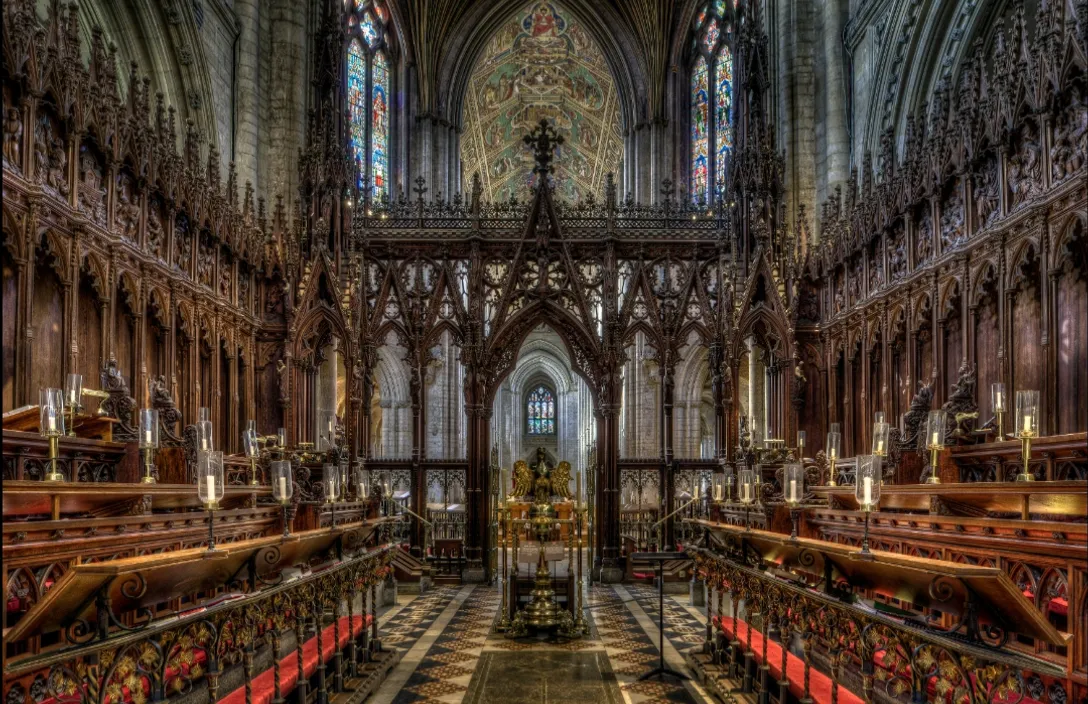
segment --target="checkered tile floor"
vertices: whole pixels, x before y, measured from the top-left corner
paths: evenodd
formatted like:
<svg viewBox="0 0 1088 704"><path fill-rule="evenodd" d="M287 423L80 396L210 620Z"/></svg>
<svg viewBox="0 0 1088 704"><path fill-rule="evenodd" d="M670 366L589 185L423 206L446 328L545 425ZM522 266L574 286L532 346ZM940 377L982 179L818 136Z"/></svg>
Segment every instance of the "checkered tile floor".
<svg viewBox="0 0 1088 704"><path fill-rule="evenodd" d="M606 652L625 704L650 704L656 702L709 702L699 687L670 680L638 682L637 677L657 665L657 593L650 587L630 584L618 589L605 585L588 588L586 603L592 634L584 639L543 641L531 637L513 641L494 631L501 598L498 589L482 585L471 588L466 599L449 620L420 659L414 662L402 661L398 668L408 668L410 673L390 701L389 694L381 691L375 697L396 704L437 703L460 704L469 690L477 663L484 651L525 652L526 657L539 650ZM390 646L409 650L428 631L462 588L438 588L419 597L402 599L403 609L382 626L383 641ZM685 608L687 596L665 596L666 638L676 650L681 652L701 643L705 623Z"/></svg>

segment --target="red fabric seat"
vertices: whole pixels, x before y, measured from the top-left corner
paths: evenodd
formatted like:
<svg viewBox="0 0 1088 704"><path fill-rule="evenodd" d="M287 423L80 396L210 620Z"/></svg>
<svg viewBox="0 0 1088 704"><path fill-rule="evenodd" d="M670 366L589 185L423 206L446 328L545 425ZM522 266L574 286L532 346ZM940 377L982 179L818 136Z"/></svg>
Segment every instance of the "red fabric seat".
<svg viewBox="0 0 1088 704"><path fill-rule="evenodd" d="M252 704L269 704L274 696L274 668L269 668L252 680ZM299 680L297 651L293 651L280 660L280 671L281 695L293 690ZM306 641L303 648L303 665L306 678L311 676L318 667L317 640L315 636ZM330 624L322 630L322 661L326 662L332 658L335 648L333 641L334 626ZM245 688L244 684L220 699L220 704L245 704ZM352 637L361 633L372 621L372 617L368 615L364 618L356 614L353 618ZM347 616L340 617L340 648L345 646L349 638L347 630Z"/></svg>
<svg viewBox="0 0 1088 704"><path fill-rule="evenodd" d="M810 668L809 685L809 695L816 704L831 704L832 679L815 668ZM786 678L789 682L789 690L798 699L804 698L804 661L791 653L787 653L787 669ZM782 654L782 646L771 639L767 641L768 668L772 677L779 681L783 679L781 670ZM752 629L750 637L754 659L758 664L762 664L763 648L763 638L757 629ZM838 690L838 703L843 704L864 704L863 700L840 683ZM734 620L726 615L720 619L720 628L730 639L734 639ZM740 623L740 635L736 636L736 640L748 639L748 624L741 619Z"/></svg>

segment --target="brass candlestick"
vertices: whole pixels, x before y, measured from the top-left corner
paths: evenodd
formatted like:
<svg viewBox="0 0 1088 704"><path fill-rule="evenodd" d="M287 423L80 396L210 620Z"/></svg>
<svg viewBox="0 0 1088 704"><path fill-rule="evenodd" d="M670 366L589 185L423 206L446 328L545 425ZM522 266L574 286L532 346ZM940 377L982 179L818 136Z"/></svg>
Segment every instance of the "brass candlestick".
<svg viewBox="0 0 1088 704"><path fill-rule="evenodd" d="M533 504L531 523L535 530L538 542L539 550L535 580L530 602L524 610L526 625L538 628L552 627L558 624L558 610L547 564L545 548L549 530L554 522L554 509L549 504Z"/></svg>
<svg viewBox="0 0 1088 704"><path fill-rule="evenodd" d="M252 486L259 486L260 484L257 475L257 461L256 457L251 457L251 478L249 484Z"/></svg>
<svg viewBox="0 0 1088 704"><path fill-rule="evenodd" d="M1023 468L1021 473L1017 475L1016 481L1021 482L1026 482L1037 481L1034 475L1030 470L1031 444L1034 433L1021 433L1020 437L1022 446Z"/></svg>
<svg viewBox="0 0 1088 704"><path fill-rule="evenodd" d="M997 420L997 435L994 441L1001 442L1008 440L1008 439L1004 434L1003 422L1004 412L1000 410L996 412Z"/></svg>
<svg viewBox="0 0 1088 704"><path fill-rule="evenodd" d="M65 475L58 471L59 439L59 435L50 435L48 438L49 448L50 472L45 475L45 480L61 482L65 481Z"/></svg>
<svg viewBox="0 0 1088 704"><path fill-rule="evenodd" d="M935 445L930 445L931 459L931 473L926 482L928 484L940 484L941 482L938 472L939 453L942 447Z"/></svg>
<svg viewBox="0 0 1088 704"><path fill-rule="evenodd" d="M141 483L148 484L155 484L156 480L153 474L154 467L153 456L154 449L147 448L143 450L144 458L144 475L141 479Z"/></svg>
<svg viewBox="0 0 1088 704"><path fill-rule="evenodd" d="M829 475L828 482L827 486L832 487L838 486L835 479L836 473L836 460L834 456L829 457Z"/></svg>
<svg viewBox="0 0 1088 704"><path fill-rule="evenodd" d="M583 524L586 508L575 508L576 521L577 547L577 586L575 620L574 625L576 633L588 635L590 630L589 625L585 617L583 606L583 587L582 546Z"/></svg>
<svg viewBox="0 0 1088 704"><path fill-rule="evenodd" d="M496 631L503 632L508 631L512 623L509 617L508 596L509 583L508 576L508 544L510 511L503 503L498 509L502 539L501 543L502 555L501 597L501 617L496 627Z"/></svg>
<svg viewBox="0 0 1088 704"><path fill-rule="evenodd" d="M67 435L70 437L76 437L75 427L76 425L76 419L77 413L82 413L82 406L68 405L69 417L69 425Z"/></svg>

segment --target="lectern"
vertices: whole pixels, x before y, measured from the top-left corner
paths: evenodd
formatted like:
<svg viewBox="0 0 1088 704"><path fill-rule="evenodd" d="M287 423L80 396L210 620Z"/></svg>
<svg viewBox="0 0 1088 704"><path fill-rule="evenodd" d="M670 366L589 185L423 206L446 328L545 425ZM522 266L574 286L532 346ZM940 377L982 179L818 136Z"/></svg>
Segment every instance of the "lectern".
<svg viewBox="0 0 1088 704"><path fill-rule="evenodd" d="M667 675L682 679L689 679L686 675L666 667L664 653L663 621L664 611L663 599L664 579L664 563L668 561L687 559L688 555L684 552L653 552L651 553L634 553L629 556L630 559L638 561L651 561L657 563L657 575L659 591L659 666L653 670L640 676L639 681L645 680L656 676L660 678Z"/></svg>

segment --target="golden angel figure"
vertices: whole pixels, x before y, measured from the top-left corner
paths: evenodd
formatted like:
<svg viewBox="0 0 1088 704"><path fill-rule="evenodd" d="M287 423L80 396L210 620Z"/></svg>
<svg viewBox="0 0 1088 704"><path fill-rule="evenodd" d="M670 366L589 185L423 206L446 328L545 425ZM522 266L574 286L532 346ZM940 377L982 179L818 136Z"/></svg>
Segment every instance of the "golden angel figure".
<svg viewBox="0 0 1088 704"><path fill-rule="evenodd" d="M525 496L531 493L532 479L532 474L525 460L518 460L514 465L513 475L514 483L512 496L519 497Z"/></svg>
<svg viewBox="0 0 1088 704"><path fill-rule="evenodd" d="M570 462L564 460L560 462L556 468L551 474L551 484L552 494L566 500L572 499L572 495L569 488L569 483L572 478Z"/></svg>

